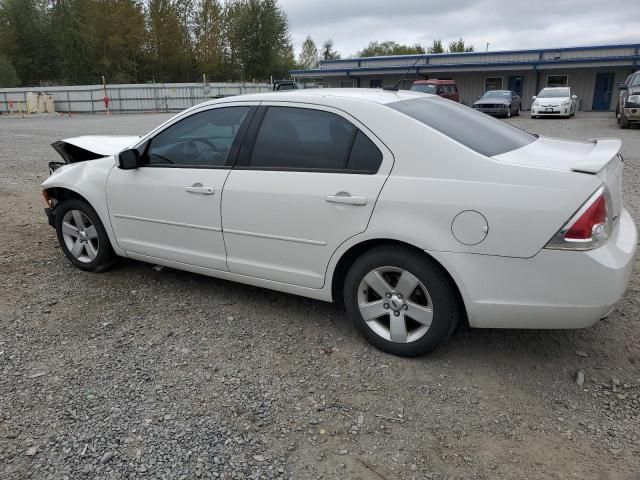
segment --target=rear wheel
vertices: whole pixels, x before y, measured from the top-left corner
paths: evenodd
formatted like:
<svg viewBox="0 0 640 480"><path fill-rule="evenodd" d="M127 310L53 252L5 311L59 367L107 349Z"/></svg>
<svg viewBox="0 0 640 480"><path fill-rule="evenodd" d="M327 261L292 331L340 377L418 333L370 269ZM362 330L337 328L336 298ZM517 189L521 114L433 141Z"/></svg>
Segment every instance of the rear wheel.
<svg viewBox="0 0 640 480"><path fill-rule="evenodd" d="M79 199L69 199L57 206L55 211L56 217L55 225L59 242L64 253L74 265L83 270L98 272L107 268L113 264L116 258L105 229L97 214L87 202Z"/></svg>
<svg viewBox="0 0 640 480"><path fill-rule="evenodd" d="M426 354L438 347L453 331L461 316L461 310L454 286L441 268L427 257L409 249L394 247L378 247L366 253L355 262L346 276L344 290L345 307L356 328L368 341L381 350L397 355L410 357Z"/></svg>
<svg viewBox="0 0 640 480"><path fill-rule="evenodd" d="M519 104L516 110L515 114L516 116L520 116L521 112L521 105Z"/></svg>

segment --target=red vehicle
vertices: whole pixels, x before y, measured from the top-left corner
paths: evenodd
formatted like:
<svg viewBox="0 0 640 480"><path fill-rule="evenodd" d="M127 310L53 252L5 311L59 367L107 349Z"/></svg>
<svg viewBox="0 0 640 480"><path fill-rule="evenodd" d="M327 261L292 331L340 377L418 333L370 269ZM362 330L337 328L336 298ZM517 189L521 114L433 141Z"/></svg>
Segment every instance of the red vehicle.
<svg viewBox="0 0 640 480"><path fill-rule="evenodd" d="M414 81L410 89L412 91L434 94L454 101L459 103L459 95L456 83L454 80L435 79L430 79L426 80L420 80Z"/></svg>

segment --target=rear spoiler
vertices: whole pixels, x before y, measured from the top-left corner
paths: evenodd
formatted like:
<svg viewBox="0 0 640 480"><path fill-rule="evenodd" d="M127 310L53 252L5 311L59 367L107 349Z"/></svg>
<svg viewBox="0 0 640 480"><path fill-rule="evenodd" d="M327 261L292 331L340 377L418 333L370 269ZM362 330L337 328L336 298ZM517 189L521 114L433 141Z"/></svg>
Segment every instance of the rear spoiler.
<svg viewBox="0 0 640 480"><path fill-rule="evenodd" d="M599 172L616 156L622 161L622 157L619 153L622 144L620 139L613 138L596 138L588 140L595 145L591 152L581 161L571 166L571 169L576 172L595 174Z"/></svg>

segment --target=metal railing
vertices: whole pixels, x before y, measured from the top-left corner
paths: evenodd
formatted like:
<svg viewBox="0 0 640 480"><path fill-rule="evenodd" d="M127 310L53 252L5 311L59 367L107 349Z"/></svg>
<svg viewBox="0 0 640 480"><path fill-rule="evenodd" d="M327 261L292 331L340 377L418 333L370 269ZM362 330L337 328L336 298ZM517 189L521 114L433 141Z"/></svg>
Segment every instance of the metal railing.
<svg viewBox="0 0 640 480"><path fill-rule="evenodd" d="M27 110L27 93L46 94L53 96L55 112L74 113L107 113L107 105L103 98L108 97L108 108L111 113L144 112L176 112L211 99L248 93L255 93L271 91L273 87L267 83L180 83L170 84L158 83L156 84L139 84L97 85L46 87L29 87L0 89L0 112L7 113Z"/></svg>

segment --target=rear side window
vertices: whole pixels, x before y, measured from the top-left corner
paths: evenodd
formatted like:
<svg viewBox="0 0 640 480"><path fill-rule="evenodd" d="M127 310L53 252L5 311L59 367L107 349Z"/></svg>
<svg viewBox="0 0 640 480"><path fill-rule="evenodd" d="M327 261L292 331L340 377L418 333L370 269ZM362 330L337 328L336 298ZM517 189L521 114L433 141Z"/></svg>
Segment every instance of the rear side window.
<svg viewBox="0 0 640 480"><path fill-rule="evenodd" d="M436 97L400 101L387 104L387 106L403 113L440 132L457 142L481 154L489 157L502 154L525 146L534 141L536 137L526 132L494 118L455 102Z"/></svg>
<svg viewBox="0 0 640 480"><path fill-rule="evenodd" d="M359 130L356 135L350 155L347 167L350 170L366 172L377 172L382 162L382 154L375 144L364 134Z"/></svg>
<svg viewBox="0 0 640 480"><path fill-rule="evenodd" d="M349 121L334 113L310 109L287 107L269 107L265 114L255 141L248 166L255 168L294 170L349 171L356 173L373 173L377 171L382 159L382 155L375 145Z"/></svg>

